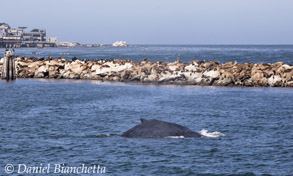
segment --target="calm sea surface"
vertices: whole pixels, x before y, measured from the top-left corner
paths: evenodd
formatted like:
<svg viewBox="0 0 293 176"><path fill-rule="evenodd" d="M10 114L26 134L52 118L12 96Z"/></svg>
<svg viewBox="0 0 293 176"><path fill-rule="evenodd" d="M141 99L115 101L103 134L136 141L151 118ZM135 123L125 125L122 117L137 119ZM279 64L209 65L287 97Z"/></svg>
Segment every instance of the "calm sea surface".
<svg viewBox="0 0 293 176"><path fill-rule="evenodd" d="M284 62L293 65L293 45L135 45L135 46L124 48L105 47L91 48L50 48L36 49L26 48L16 49L16 55L31 57L45 57L52 56L53 58L62 57L69 59L76 57L81 59L85 58L92 59L122 59L133 60L137 62L143 60L146 56L151 61L156 61L158 60L166 62L171 62L176 61L179 57L179 60L186 63L194 60L217 61L223 63L231 61L236 61L239 63L251 62L258 63L265 63ZM0 49L0 56L3 57L4 49ZM32 52L39 53L37 54L32 54Z"/></svg>
<svg viewBox="0 0 293 176"><path fill-rule="evenodd" d="M176 86L90 81L70 80L29 80L19 79L13 82L0 82L0 175L6 175L4 168L6 164L13 164L17 172L17 164L25 164L31 166L62 164L66 166L80 166L84 164L88 166L98 165L106 167L106 175L227 175L231 174L252 175L293 175L293 88L251 88ZM238 60L238 62L272 62L281 61L292 64L293 54L293 46L141 46L130 48L91 48L17 49L16 54L28 56L33 51L39 51L41 56L59 56L61 52L69 52L68 58L75 56L81 58L112 58L141 60L145 57L155 60L171 61L176 60L178 53L184 62L192 60L218 60L222 62ZM205 129L211 132L217 131L227 135L217 138L191 138L175 139L171 138L157 139L130 139L119 137L122 133L139 123L141 118L154 118L180 124L198 132ZM148 51L141 50L148 47Z"/></svg>

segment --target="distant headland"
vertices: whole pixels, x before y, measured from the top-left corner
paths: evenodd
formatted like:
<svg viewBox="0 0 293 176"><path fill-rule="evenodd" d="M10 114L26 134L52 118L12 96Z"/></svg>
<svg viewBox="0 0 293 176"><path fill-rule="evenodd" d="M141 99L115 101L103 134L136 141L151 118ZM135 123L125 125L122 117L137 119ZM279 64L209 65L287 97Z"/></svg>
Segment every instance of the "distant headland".
<svg viewBox="0 0 293 176"><path fill-rule="evenodd" d="M105 47L109 46L114 47L128 47L129 45L124 41L117 41L112 44L82 44L75 42L58 42L58 38L56 37L52 37L46 36L46 30L44 29L33 29L30 31L25 31L26 27L11 28L8 23L0 23L0 48L11 48L32 47L42 48L45 47Z"/></svg>

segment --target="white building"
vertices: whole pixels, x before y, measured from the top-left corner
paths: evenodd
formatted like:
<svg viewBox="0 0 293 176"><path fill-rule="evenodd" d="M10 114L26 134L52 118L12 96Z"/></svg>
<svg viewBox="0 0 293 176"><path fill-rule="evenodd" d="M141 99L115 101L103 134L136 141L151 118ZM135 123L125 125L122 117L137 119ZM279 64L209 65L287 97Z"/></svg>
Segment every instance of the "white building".
<svg viewBox="0 0 293 176"><path fill-rule="evenodd" d="M50 43L58 43L58 38L56 37L45 37L46 41Z"/></svg>

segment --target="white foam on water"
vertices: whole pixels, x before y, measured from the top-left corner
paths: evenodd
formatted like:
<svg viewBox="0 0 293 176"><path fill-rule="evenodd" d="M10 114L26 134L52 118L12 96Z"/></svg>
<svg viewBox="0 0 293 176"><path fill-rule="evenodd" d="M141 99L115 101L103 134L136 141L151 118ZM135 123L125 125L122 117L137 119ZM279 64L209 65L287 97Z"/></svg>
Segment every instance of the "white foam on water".
<svg viewBox="0 0 293 176"><path fill-rule="evenodd" d="M184 138L184 136L168 136L165 138L177 138L175 139L180 138Z"/></svg>
<svg viewBox="0 0 293 176"><path fill-rule="evenodd" d="M226 136L226 135L220 132L215 131L217 132L208 132L208 130L202 129L200 132L200 134L204 136L204 137L215 138L222 136Z"/></svg>

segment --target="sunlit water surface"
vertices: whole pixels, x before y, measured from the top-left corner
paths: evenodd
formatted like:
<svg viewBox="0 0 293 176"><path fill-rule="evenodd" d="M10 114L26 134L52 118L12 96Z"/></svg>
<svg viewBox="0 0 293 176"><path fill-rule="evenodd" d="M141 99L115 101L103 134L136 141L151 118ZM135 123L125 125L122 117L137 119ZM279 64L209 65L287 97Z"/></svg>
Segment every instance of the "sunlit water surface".
<svg viewBox="0 0 293 176"><path fill-rule="evenodd" d="M0 157L1 175L5 175L4 167L7 163L15 165L23 163L29 166L38 166L42 163L47 164L63 163L68 166L93 165L106 166L106 175L182 175L211 174L223 175L232 174L259 175L263 174L282 175L293 173L293 88L246 88L149 85L139 84L91 81L47 80L19 80L12 82L0 82ZM128 139L119 136L124 132L139 123L141 118L154 118L180 124L198 132L205 129L210 132L217 131L227 135L217 138L183 138L175 139L171 138L157 139Z"/></svg>

